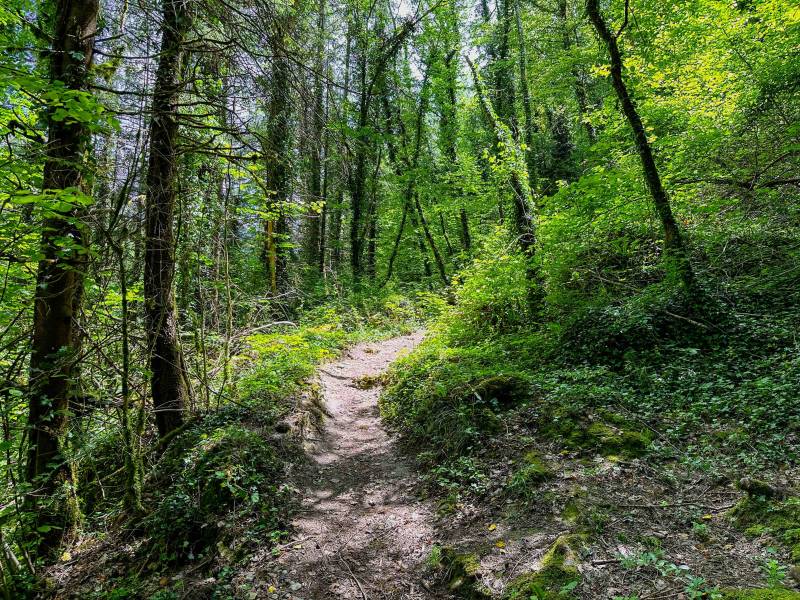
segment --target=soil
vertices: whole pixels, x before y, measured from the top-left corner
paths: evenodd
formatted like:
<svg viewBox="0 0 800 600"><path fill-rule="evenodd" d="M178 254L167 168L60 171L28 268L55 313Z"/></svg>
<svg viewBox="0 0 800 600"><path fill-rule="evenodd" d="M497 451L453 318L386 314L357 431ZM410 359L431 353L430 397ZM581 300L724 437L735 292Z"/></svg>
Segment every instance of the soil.
<svg viewBox="0 0 800 600"><path fill-rule="evenodd" d="M364 343L351 348L339 361L322 366L319 379L328 416L319 434L309 442L310 467L299 477L298 486L302 491L302 506L293 524L293 540L286 544L278 562L277 584L273 593L277 597L311 600L334 599L427 599L441 597L423 580L424 564L434 542L435 508L416 496L417 478L381 422L377 402L381 387L376 380L396 358L415 347L423 338L420 332L378 343ZM276 571L274 562L269 568Z"/></svg>

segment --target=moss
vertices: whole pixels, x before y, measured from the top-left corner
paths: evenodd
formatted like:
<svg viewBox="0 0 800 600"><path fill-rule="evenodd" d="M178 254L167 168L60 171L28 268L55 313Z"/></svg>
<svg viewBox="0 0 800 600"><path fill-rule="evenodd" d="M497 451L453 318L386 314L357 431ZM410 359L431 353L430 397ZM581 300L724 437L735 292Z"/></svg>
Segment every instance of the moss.
<svg viewBox="0 0 800 600"><path fill-rule="evenodd" d="M727 589L722 591L722 598L725 600L800 600L800 593L789 590L781 589Z"/></svg>
<svg viewBox="0 0 800 600"><path fill-rule="evenodd" d="M542 429L544 436L559 442L569 449L584 452L592 452L607 456L630 458L642 456L646 452L652 441L652 436L650 432L637 427L622 415L606 410L601 410L591 415L582 414L575 410L560 408L551 413L551 422Z"/></svg>
<svg viewBox="0 0 800 600"><path fill-rule="evenodd" d="M357 388L363 390L371 389L385 384L386 380L386 374L372 375L367 374L353 380L353 385Z"/></svg>
<svg viewBox="0 0 800 600"><path fill-rule="evenodd" d="M508 484L508 491L512 494L523 497L527 499L531 497L540 484L553 478L554 474L550 466L542 457L539 453L531 451L525 454L521 461L520 465L511 477Z"/></svg>
<svg viewBox="0 0 800 600"><path fill-rule="evenodd" d="M547 551L541 561L541 566L537 571L525 574L513 580L506 589L503 598L507 600L527 600L532 597L539 600L564 599L572 597L569 592L580 581L580 574L577 567L579 560L578 554L586 544L586 536L579 534L561 535Z"/></svg>
<svg viewBox="0 0 800 600"><path fill-rule="evenodd" d="M741 479L737 485L738 488L746 492L749 497L754 498L777 499L781 499L783 496L783 492L763 481L747 477Z"/></svg>
<svg viewBox="0 0 800 600"><path fill-rule="evenodd" d="M570 524L574 524L580 521L587 510L586 501L588 494L586 490L578 486L574 486L571 490L565 504L560 516L563 521Z"/></svg>
<svg viewBox="0 0 800 600"><path fill-rule="evenodd" d="M484 433L496 433L500 432L503 426L500 418L489 408L483 408L477 412L477 416L473 420L477 427Z"/></svg>
<svg viewBox="0 0 800 600"><path fill-rule="evenodd" d="M474 385L473 390L484 402L495 402L502 408L507 408L519 403L529 397L528 383L522 378L516 375L505 374L489 377L480 381Z"/></svg>
<svg viewBox="0 0 800 600"><path fill-rule="evenodd" d="M561 519L568 523L575 523L579 519L583 509L578 500L573 498L568 501L567 502L561 514Z"/></svg>
<svg viewBox="0 0 800 600"><path fill-rule="evenodd" d="M479 571L480 567L478 555L469 553L460 553L451 547L443 547L439 553L440 567L445 568L445 577L448 589L459 597L469 600L479 600L491 598L491 594L480 581Z"/></svg>
<svg viewBox="0 0 800 600"><path fill-rule="evenodd" d="M772 500L764 496L753 496L748 494L732 509L730 516L736 525L750 535L759 535L768 534L772 535L788 549L794 562L800 561L800 497L791 497L783 501Z"/></svg>

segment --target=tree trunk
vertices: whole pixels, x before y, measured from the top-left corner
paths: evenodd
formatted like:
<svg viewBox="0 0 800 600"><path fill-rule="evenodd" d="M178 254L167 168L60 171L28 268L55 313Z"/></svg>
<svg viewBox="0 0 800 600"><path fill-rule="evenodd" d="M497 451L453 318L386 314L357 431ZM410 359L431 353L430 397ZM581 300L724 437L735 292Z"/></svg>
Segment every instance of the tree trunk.
<svg viewBox="0 0 800 600"><path fill-rule="evenodd" d="M537 172L535 162L533 139L534 125L527 71L527 56L520 11L519 0L513 0L517 34L518 52L520 76L520 86L525 124L524 139L527 148L525 152L526 164L529 184L532 189L537 189Z"/></svg>
<svg viewBox="0 0 800 600"><path fill-rule="evenodd" d="M409 211L411 225L414 232L417 243L419 253L423 258L423 265L426 278L431 278L433 274L424 237L419 230L419 225L417 213L415 207L411 207ZM412 199L408 199L409 205L414 203Z"/></svg>
<svg viewBox="0 0 800 600"><path fill-rule="evenodd" d="M314 80L314 101L312 109L312 128L310 175L310 191L313 208L308 211L309 225L307 244L307 257L309 266L316 266L321 273L323 247L325 210L322 190L323 184L323 166L325 101L324 94L326 89L323 85L325 25L325 0L319 0L317 34L318 38Z"/></svg>
<svg viewBox="0 0 800 600"><path fill-rule="evenodd" d="M337 201L333 208L331 228L331 263L333 269L337 269L341 261L342 249L342 222L344 198L344 193L349 179L347 162L344 157L345 153L340 150L339 178L338 185ZM346 114L349 97L352 45L352 33L349 22L346 29L344 72L341 103L343 113Z"/></svg>
<svg viewBox="0 0 800 600"><path fill-rule="evenodd" d="M75 380L75 361L80 351L81 337L77 321L82 298L87 242L85 228L81 222L84 211L79 197L74 209L46 218L42 240L43 259L39 262L34 305L32 349L30 363L29 447L25 474L33 490L27 501L36 513L33 530L42 533L35 543L38 554L52 557L62 543L73 535L80 516L72 467L62 452ZM50 80L63 82L68 90L84 92L88 82L88 70L92 62L99 7L98 0L57 0L54 9L53 43L50 59ZM48 137L42 187L46 190L85 189L84 175L86 155L91 141L91 134L87 123L65 119L55 120L50 112L48 119Z"/></svg>
<svg viewBox="0 0 800 600"><path fill-rule="evenodd" d="M362 256L362 224L367 172L366 173L367 153L369 141L365 137L364 133L368 125L370 97L367 82L367 48L362 41L363 35L357 35L356 43L358 63L358 71L360 86L358 108L358 128L355 143L355 162L351 190L350 252L350 264L353 278L357 283L363 273Z"/></svg>
<svg viewBox="0 0 800 600"><path fill-rule="evenodd" d="M443 259L436 245L423 211L422 207L419 200L419 193L414 193L414 205L426 239L433 255L437 267L437 271L444 286L449 284Z"/></svg>
<svg viewBox="0 0 800 600"><path fill-rule="evenodd" d="M457 100L457 82L458 72L457 49L453 49L445 56L444 65L447 91L447 106L441 106L440 132L445 144L444 153L448 161L447 169L451 175L456 172L458 157L457 153L458 125ZM466 210L462 204L459 208L459 237L463 251L469 251L471 246L471 237L469 227L469 222ZM450 184L455 186L457 193L464 194L455 178L450 178ZM456 29L456 38L458 33Z"/></svg>
<svg viewBox="0 0 800 600"><path fill-rule="evenodd" d="M428 106L428 92L430 64L426 67L420 93L420 98L417 116L413 155L409 171L409 182L407 187L406 196L407 201L413 199L414 208L435 261L439 276L444 286L449 286L444 262L432 235L419 200L419 195L415 188L415 171L419 164L424 130L424 122Z"/></svg>
<svg viewBox="0 0 800 600"><path fill-rule="evenodd" d="M401 219L390 256L388 262L387 270L385 278L381 286L385 286L392 277L394 264L397 257L400 244L405 227L409 210L409 201L404 201Z"/></svg>
<svg viewBox="0 0 800 600"><path fill-rule="evenodd" d="M287 284L288 252L286 246L289 235L289 228L286 210L289 194L290 160L289 154L291 109L290 104L290 68L286 45L290 34L291 17L283 15L275 17L274 28L269 42L272 55L272 70L270 96L268 111L269 119L266 154L267 158L266 173L266 183L272 195L268 200L268 211L270 215L265 223L265 246L271 294L274 298L286 292Z"/></svg>
<svg viewBox="0 0 800 600"><path fill-rule="evenodd" d="M321 198L322 204L320 213L318 271L321 275L325 276L325 270L327 250L328 222L328 213L329 166L330 140L327 128L323 126L323 150L322 183ZM331 95L330 92L330 84L326 88L326 97L324 121L327 125L328 119L328 113Z"/></svg>
<svg viewBox="0 0 800 600"><path fill-rule="evenodd" d="M677 273L684 288L691 294L696 294L698 290L694 273L690 263L683 235L673 214L667 194L663 187L661 179L645 129L632 97L622 75L623 61L617 41L620 34L627 23L627 4L625 22L617 34L612 34L600 12L598 0L587 0L587 13L598 34L606 46L610 56L610 72L614 89L622 107L623 112L632 130L645 175L646 182L663 229L665 253L674 261Z"/></svg>
<svg viewBox="0 0 800 600"><path fill-rule="evenodd" d="M495 106L498 117L509 127L514 140L518 140L519 131L516 106L516 93L513 70L513 63L510 58L510 31L512 18L510 0L498 0L497 6L498 12L498 38L496 59L492 65L494 70L496 94Z"/></svg>
<svg viewBox="0 0 800 600"><path fill-rule="evenodd" d="M533 311L539 311L543 297L542 283L539 272L534 263L536 240L536 220L534 216L535 205L527 177L525 162L517 143L508 127L500 120L487 96L476 68L470 59L465 57L472 73L479 101L486 118L493 130L497 144L511 151L510 185L513 197L515 229L519 246L526 259L526 277L529 281L528 304Z"/></svg>
<svg viewBox="0 0 800 600"><path fill-rule="evenodd" d="M151 385L156 422L160 437L164 437L182 425L184 409L189 396L189 389L179 337L174 293L175 255L174 223L176 200L179 76L182 69L184 37L189 25L187 0L164 0L161 47L153 97L146 199L146 237L144 283L145 311L150 357Z"/></svg>
<svg viewBox="0 0 800 600"><path fill-rule="evenodd" d="M367 263L366 267L368 276L371 280L375 280L376 272L377 232L377 207L375 202L372 206L368 216L368 226L366 234L367 250Z"/></svg>
<svg viewBox="0 0 800 600"><path fill-rule="evenodd" d="M527 180L526 168L517 144L509 128L501 121L488 98L476 68L470 59L465 57L472 73L479 101L485 116L493 131L496 143L512 151L510 174L510 186L512 190L515 219L515 226L518 237L519 246L526 255L532 257L535 251L536 235L536 225L533 213L534 204L532 193Z"/></svg>

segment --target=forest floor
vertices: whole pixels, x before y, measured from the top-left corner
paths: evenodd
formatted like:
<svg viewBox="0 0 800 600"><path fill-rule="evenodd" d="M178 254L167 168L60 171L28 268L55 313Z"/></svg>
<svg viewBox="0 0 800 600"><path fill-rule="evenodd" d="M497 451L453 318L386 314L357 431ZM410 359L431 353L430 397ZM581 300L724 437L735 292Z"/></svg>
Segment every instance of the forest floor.
<svg viewBox="0 0 800 600"><path fill-rule="evenodd" d="M533 598L539 580L525 579L544 571L553 548L570 546L570 565L547 597L622 599L720 598L711 589L764 587L764 583L797 587L797 572L786 573L787 554L779 550L764 550L774 543L769 527L746 533L734 525L730 515L746 494L734 486L734 473L704 472L654 455L631 457L572 452L539 432L552 417L538 401L506 412L498 429L472 450L482 473L473 472L463 465L426 473L412 456L431 449L432 441L404 442L386 429L377 406L388 367L422 342L422 331L388 339L357 344L318 369L319 386L309 385L306 393L327 415L303 436L306 458L287 458L286 466L293 497L288 539L269 544L262 534L253 538L254 550L212 575L199 569L215 555L175 572L155 570L148 577L149 550L138 560L136 544L121 532L83 545L51 571L54 598L152 598L196 600L218 598L305 600L441 600L447 598L500 598L518 600ZM121 580L134 569L157 595L122 591ZM298 403L293 430L302 429L302 403ZM783 489L798 478L794 472L783 474ZM514 482L527 473L522 496ZM226 593L216 592L224 576ZM239 542L226 539L231 548Z"/></svg>
<svg viewBox="0 0 800 600"><path fill-rule="evenodd" d="M338 361L321 366L319 378L327 415L320 431L308 440L309 465L298 474L296 485L301 491L302 503L293 523L293 537L276 562L269 552L254 556L248 571L272 597L303 599L432 598L437 596L422 578L425 572L423 565L433 546L435 507L419 498L415 491L419 481L381 423L377 402L380 391L379 377L397 357L415 347L423 339L420 332L380 342L364 343L352 347Z"/></svg>
<svg viewBox="0 0 800 600"><path fill-rule="evenodd" d="M577 463L565 455L540 449L552 468L554 479L534 496L521 503L509 499L506 484L516 461L510 458L529 443L523 422L508 421L507 430L481 451L492 466L490 488L472 502L466 497L454 506L426 492L426 480L416 469L407 449L383 426L378 408L382 375L394 360L420 344L422 333L353 346L339 360L323 365L318 374L327 416L319 432L306 442L309 462L294 479L302 501L293 521L291 539L279 548L256 553L235 578L234 587L251 589L250 596L299 600L345 599L349 600L522 597L513 591L520 576L537 571L556 540L598 527L575 565L583 583L573 593L585 598L613 598L635 589L648 598L688 598L715 583L721 587L758 586L764 574L759 543L733 528L723 516L742 496L740 492L696 473L666 473L644 462L597 459ZM634 540L643 536L653 551L645 553Z"/></svg>

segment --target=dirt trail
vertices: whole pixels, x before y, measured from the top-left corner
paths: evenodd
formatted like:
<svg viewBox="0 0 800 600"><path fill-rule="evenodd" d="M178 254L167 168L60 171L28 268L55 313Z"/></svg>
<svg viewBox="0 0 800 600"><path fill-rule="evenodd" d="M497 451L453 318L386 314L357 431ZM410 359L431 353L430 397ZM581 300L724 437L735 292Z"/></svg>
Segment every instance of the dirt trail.
<svg viewBox="0 0 800 600"><path fill-rule="evenodd" d="M423 582L419 574L433 542L433 509L413 495L415 478L381 424L377 404L380 388L360 389L354 385L360 377L380 375L400 354L418 345L423 335L418 333L377 343L364 343L353 348L338 362L325 365L321 370L320 381L329 414L322 434L310 449L312 464L304 482L302 509L294 522L295 540L280 559L290 584L290 597L307 600L336 599L419 599L436 597Z"/></svg>

